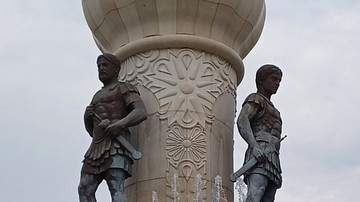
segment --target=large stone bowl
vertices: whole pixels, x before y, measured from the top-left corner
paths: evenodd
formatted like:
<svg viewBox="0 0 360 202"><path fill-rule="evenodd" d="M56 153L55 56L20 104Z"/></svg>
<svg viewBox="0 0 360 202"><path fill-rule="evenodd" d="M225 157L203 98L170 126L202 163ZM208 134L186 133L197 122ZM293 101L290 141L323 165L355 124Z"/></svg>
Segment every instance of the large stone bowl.
<svg viewBox="0 0 360 202"><path fill-rule="evenodd" d="M265 5L264 0L82 0L83 10L88 24L93 34L94 40L102 52L109 52L118 56L121 61L135 54L155 49L172 48L191 48L208 52L219 56L230 63L235 70L238 78L237 80L238 84L241 82L244 72L242 60L250 51L255 45L259 38L263 28L265 17Z"/></svg>

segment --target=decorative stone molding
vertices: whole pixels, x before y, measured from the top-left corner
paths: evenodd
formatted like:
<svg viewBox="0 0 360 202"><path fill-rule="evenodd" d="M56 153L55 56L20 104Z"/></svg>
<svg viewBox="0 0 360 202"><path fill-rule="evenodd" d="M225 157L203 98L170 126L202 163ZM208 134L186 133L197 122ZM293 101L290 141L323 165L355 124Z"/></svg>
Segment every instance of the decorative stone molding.
<svg viewBox="0 0 360 202"><path fill-rule="evenodd" d="M212 106L218 96L225 92L232 94L236 99L236 85L237 81L236 73L226 61L214 55L190 49L166 49L162 50L156 50L138 54L130 57L122 63L119 79L144 86L150 90L156 97L159 102L160 107L158 111L159 118L168 120L169 126L175 122L185 128L191 128L198 124L205 128L205 122L211 123L213 118L212 110Z"/></svg>
<svg viewBox="0 0 360 202"><path fill-rule="evenodd" d="M265 15L265 5L264 0L82 0L83 9L86 20L93 34L94 40L102 52L108 52L116 54L121 61L138 53L156 49L177 48L181 48L185 47L205 51L221 57L230 63L237 73L238 77L238 85L242 79L243 73L243 65L240 59L245 57L255 45L259 38L264 25Z"/></svg>
<svg viewBox="0 0 360 202"><path fill-rule="evenodd" d="M259 37L263 27L265 16L265 9L264 0L82 0L83 9L87 21L96 42L100 49L104 52L114 52L125 45L143 38L156 36L175 35L190 35L199 36L217 41L230 47L239 54L241 58L244 58L256 43Z"/></svg>

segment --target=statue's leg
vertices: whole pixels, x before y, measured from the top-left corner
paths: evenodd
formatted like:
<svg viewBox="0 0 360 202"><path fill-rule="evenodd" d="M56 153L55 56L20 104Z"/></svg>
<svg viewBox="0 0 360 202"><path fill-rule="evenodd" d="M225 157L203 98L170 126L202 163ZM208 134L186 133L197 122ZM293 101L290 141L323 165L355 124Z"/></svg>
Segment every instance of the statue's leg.
<svg viewBox="0 0 360 202"><path fill-rule="evenodd" d="M268 182L268 180L266 176L259 174L250 174L247 178L248 190L247 195L246 202L260 202L263 200L261 200L265 192Z"/></svg>
<svg viewBox="0 0 360 202"><path fill-rule="evenodd" d="M261 202L274 202L275 200L275 195L277 190L276 186L275 186L271 183L269 181L269 183L266 189L263 197L262 198Z"/></svg>
<svg viewBox="0 0 360 202"><path fill-rule="evenodd" d="M125 197L124 183L126 176L126 174L124 170L122 169L113 168L108 170L107 170L105 174L105 179L107 183L111 194L112 200L112 202L127 202L126 195Z"/></svg>
<svg viewBox="0 0 360 202"><path fill-rule="evenodd" d="M82 202L96 202L95 193L98 187L102 180L102 177L99 175L90 174L82 172L80 178L80 183L78 189L79 197L79 201Z"/></svg>

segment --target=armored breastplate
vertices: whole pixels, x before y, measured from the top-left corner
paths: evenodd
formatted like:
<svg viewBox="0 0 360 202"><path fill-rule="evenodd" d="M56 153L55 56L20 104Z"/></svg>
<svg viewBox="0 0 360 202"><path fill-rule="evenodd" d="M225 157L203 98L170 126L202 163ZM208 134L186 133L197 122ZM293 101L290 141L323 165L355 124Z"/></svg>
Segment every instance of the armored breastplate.
<svg viewBox="0 0 360 202"><path fill-rule="evenodd" d="M94 97L92 104L94 107L94 111L101 119L102 120L107 119L111 121L112 123L117 120L124 118L128 113L127 107L123 96L121 96L119 91L118 89L118 85L116 85L111 88L106 89L102 89L99 91L97 93ZM98 120L94 119L94 124L93 137L95 141L100 139L103 138L104 134L104 129L99 127L100 120Z"/></svg>
<svg viewBox="0 0 360 202"><path fill-rule="evenodd" d="M255 116L251 121L251 126L255 136L259 133L263 133L262 134L266 133L276 137L280 139L282 127L282 121L280 115L280 113L268 99L259 94L255 94L256 98L254 98L260 105L260 109Z"/></svg>

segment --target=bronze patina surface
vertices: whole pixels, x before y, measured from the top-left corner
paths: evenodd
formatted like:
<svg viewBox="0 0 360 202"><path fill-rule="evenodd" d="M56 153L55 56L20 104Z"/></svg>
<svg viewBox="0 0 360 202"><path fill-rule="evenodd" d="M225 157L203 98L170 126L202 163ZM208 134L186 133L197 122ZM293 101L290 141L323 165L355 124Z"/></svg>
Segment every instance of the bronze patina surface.
<svg viewBox="0 0 360 202"><path fill-rule="evenodd" d="M97 62L99 80L103 83L103 87L95 94L90 104L85 110L84 119L85 127L87 131L92 138L91 144L84 157L79 186L78 190L80 202L96 202L95 193L98 186L104 179L107 182L113 202L126 202L127 200L124 191L124 180L132 175L131 171L134 155L134 148L128 141L130 134L129 127L140 123L147 118L146 110L136 87L128 83L118 81L117 79L120 69L120 63L116 56L108 53L104 53L98 57Z"/></svg>
<svg viewBox="0 0 360 202"><path fill-rule="evenodd" d="M257 70L256 79L257 92L249 95L244 102L239 116L237 121L237 125L241 136L248 143L248 148L245 154L245 158L244 167L245 167L244 180L248 186L248 190L246 202L274 202L276 190L281 187L282 181L279 155L282 127L282 121L279 112L271 101L271 96L277 92L282 78L282 71L276 65L264 65Z"/></svg>

